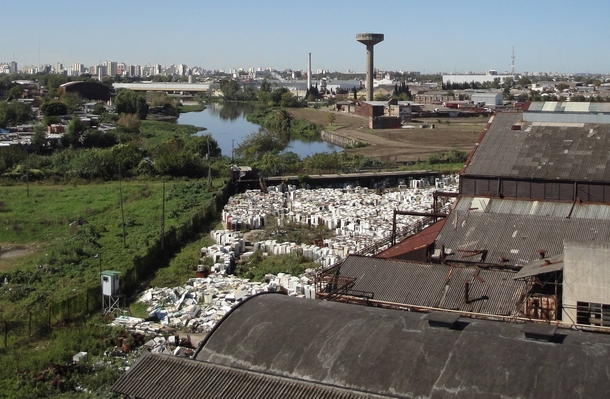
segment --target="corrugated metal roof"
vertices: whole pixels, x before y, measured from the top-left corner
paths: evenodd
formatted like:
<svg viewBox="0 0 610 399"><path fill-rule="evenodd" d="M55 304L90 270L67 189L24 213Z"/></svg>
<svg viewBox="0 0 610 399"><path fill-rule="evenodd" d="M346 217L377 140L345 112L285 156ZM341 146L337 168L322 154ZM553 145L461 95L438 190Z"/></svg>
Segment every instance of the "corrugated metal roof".
<svg viewBox="0 0 610 399"><path fill-rule="evenodd" d="M610 182L610 124L558 124L523 122L520 113L498 113L480 143L464 173L465 176L471 175L526 179L554 180L558 179L574 181ZM510 130L515 123L522 125L520 130Z"/></svg>
<svg viewBox="0 0 610 399"><path fill-rule="evenodd" d="M480 198L471 196L461 196L454 208L456 211L482 211L495 214L528 215L558 218L583 219L600 220L610 220L610 206L603 204L581 203L562 202L550 201L540 201L509 199L485 198L489 201L485 209L481 209L480 204Z"/></svg>
<svg viewBox="0 0 610 399"><path fill-rule="evenodd" d="M435 264L427 264L372 258L350 254L340 267L340 276L348 276L356 278L353 290L373 293L373 300L408 305L507 316L516 315L519 311L519 302L527 287L524 281L514 282L514 272L457 267ZM469 303L464 303L465 282L469 282Z"/></svg>
<svg viewBox="0 0 610 399"><path fill-rule="evenodd" d="M309 381L400 398L455 398L486 399L499 397L514 398L604 398L610 389L610 375L606 372L610 335L563 329L552 343L526 339L522 324L473 319L459 319L456 328L437 328L430 325L426 314L331 302L267 294L252 297L239 305L222 321L196 354L196 359L303 381ZM165 382L149 378L148 383L160 384ZM219 382L230 382L234 385L236 381L220 378ZM192 378L206 379L206 375L196 375Z"/></svg>
<svg viewBox="0 0 610 399"><path fill-rule="evenodd" d="M610 213L609 206L588 204L575 204L571 217L567 219L572 203L527 201L496 199L491 199L487 211L466 211L473 197L463 197L459 199L460 204L452 211L436 240L436 248L443 246L454 253L446 259L464 262L482 262L482 255L466 257L468 251L486 251L485 263L512 265L524 265L539 258L538 250L545 249L549 257L563 253L563 239L574 239L604 241L610 241L610 219L606 217Z"/></svg>
<svg viewBox="0 0 610 399"><path fill-rule="evenodd" d="M601 103L579 102L563 102L548 101L544 102L532 102L528 108L528 112L556 112L579 113L606 113L610 112L610 103Z"/></svg>
<svg viewBox="0 0 610 399"><path fill-rule="evenodd" d="M552 257L541 259L531 262L526 265L514 275L513 279L519 279L557 271L563 270L564 262L564 255L560 254Z"/></svg>
<svg viewBox="0 0 610 399"><path fill-rule="evenodd" d="M112 386L112 391L132 397L146 399L189 398L206 399L245 399L278 398L308 399L312 398L327 399L358 399L389 398L385 396L376 395L284 377L276 376L189 359L163 355L145 354Z"/></svg>
<svg viewBox="0 0 610 399"><path fill-rule="evenodd" d="M426 228L422 231L412 236L407 238L375 256L379 258L396 258L417 249L434 243L437 236L445 223L445 219L443 219Z"/></svg>

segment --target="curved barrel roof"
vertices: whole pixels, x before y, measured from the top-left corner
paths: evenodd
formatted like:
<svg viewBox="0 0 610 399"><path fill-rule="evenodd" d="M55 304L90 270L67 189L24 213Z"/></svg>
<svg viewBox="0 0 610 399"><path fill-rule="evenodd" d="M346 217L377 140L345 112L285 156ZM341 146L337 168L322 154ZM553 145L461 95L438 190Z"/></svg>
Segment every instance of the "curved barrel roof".
<svg viewBox="0 0 610 399"><path fill-rule="evenodd" d="M195 356L197 360L232 367L393 397L462 398L525 397L556 398L603 397L610 388L610 375L606 372L610 350L610 336L566 330L556 333L549 342L526 339L523 325L483 320L461 320L452 328L430 327L426 314L295 298L276 294L252 297L228 314L201 346Z"/></svg>

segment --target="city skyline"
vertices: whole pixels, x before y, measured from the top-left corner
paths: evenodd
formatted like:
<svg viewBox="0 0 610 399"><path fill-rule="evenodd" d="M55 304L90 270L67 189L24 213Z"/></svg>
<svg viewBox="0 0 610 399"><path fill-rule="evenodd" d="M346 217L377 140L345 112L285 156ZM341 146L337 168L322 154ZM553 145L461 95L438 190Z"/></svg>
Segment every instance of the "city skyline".
<svg viewBox="0 0 610 399"><path fill-rule="evenodd" d="M400 70L438 73L483 72L487 70L510 71L513 45L515 49L515 72L551 71L561 73L607 73L610 57L595 37L606 37L610 30L603 18L610 9L610 4L587 1L578 3L579 10L567 12L574 2L560 1L527 2L518 0L500 8L482 0L456 4L447 0L430 3L409 2L391 7L372 8L369 2L360 1L328 3L314 0L305 5L261 0L255 3L237 0L229 3L214 1L204 3L184 1L180 7L171 7L158 1L129 3L108 1L103 6L69 0L51 3L4 2L1 20L6 32L19 32L0 37L0 62L17 61L20 66L61 63L66 66L78 63L91 66L110 61L123 62L130 65L180 64L227 71L234 68L267 68L302 70L307 68L307 53L312 52L312 69L364 72L365 66L364 48L354 39L357 33L374 32L385 33L385 41L376 48L375 65L379 70Z"/></svg>

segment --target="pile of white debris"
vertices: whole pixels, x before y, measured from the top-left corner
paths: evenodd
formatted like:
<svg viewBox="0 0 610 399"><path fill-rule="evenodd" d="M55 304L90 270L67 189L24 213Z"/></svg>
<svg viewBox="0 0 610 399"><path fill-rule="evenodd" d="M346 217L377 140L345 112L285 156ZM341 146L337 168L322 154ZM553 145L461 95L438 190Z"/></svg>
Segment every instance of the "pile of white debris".
<svg viewBox="0 0 610 399"><path fill-rule="evenodd" d="M150 288L141 294L138 301L147 305L147 310L150 316L147 320L133 317L121 316L115 319L110 325L120 326L132 332L146 335L164 335L168 327L187 332L205 333L210 331L217 322L235 306L248 297L262 292L275 292L281 290L292 296L315 299L315 287L313 283L313 270L307 270L305 274L299 277L281 273L277 275L267 275L264 282L253 282L230 275L213 274L205 278L191 278L184 286L171 288Z"/></svg>
<svg viewBox="0 0 610 399"><path fill-rule="evenodd" d="M380 195L371 190L359 187L339 189L297 189L293 186L287 186L287 191L281 192L279 187L270 187L268 193L263 193L259 190L250 190L230 198L222 213L222 220L228 229L211 231L211 236L217 245L201 249L202 258L211 257L214 263L213 271L224 273L230 271L235 260L240 257L246 258L252 255L252 251L246 252L244 237L239 229L259 229L271 223L271 217L275 218L278 225L288 222L311 226L323 226L334 231L335 236L324 240L322 246L309 244L298 244L290 242L278 243L275 239L252 243L254 250L260 249L265 255L282 255L296 252L317 262L323 267L329 266L355 252L391 235L393 226L394 211L432 212L433 193L439 189L449 192L456 192L458 188L458 176L446 176L437 179L433 186L424 180L413 180L411 187L403 186ZM400 216L396 221L396 229L400 230L418 220L419 216ZM453 199L445 200L440 205L446 208L452 203Z"/></svg>

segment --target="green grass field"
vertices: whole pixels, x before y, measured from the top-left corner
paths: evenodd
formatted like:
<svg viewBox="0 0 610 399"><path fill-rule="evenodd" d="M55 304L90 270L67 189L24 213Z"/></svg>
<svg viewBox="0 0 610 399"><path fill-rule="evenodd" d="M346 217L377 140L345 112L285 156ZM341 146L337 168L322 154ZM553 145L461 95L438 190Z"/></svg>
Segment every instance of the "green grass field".
<svg viewBox="0 0 610 399"><path fill-rule="evenodd" d="M21 286L27 285L28 289L16 298L14 294L12 300L31 302L43 298L63 298L77 284L93 284L98 280L99 259L94 256L101 253L102 268L123 271L133 264L133 256L144 254L160 235L162 214L162 181L137 182L122 182L126 238L124 247L118 182L77 185L30 185L30 197L26 196L26 186L0 187L1 208L0 215L0 247L26 246L29 250L23 257L0 257L0 274L4 272L10 283ZM166 183L165 226L166 231L187 221L194 211L208 205L212 195L204 184L197 181L171 181ZM0 295L0 305L6 301L7 295ZM39 277L41 268L46 271L43 278Z"/></svg>

